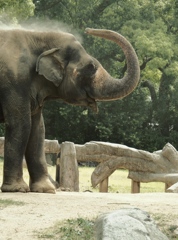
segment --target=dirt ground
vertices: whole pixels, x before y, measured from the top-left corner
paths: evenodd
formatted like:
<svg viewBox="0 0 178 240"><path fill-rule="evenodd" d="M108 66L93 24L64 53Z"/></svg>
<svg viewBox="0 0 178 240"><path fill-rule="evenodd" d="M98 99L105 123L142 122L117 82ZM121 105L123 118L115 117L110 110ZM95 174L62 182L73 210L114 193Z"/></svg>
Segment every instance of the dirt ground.
<svg viewBox="0 0 178 240"><path fill-rule="evenodd" d="M55 194L21 193L0 193L0 200L4 200L9 199L15 201L22 202L25 204L2 206L0 208L0 240L9 240L13 239L20 240L27 240L38 239L37 232L54 225L57 222L66 219L76 218L80 217L85 218L96 218L99 214L108 212L122 208L129 208L136 207L151 213L167 214L168 220L173 219L173 224L178 226L178 194L166 193L153 193L131 194L98 193L82 192L77 193L75 192L58 192Z"/></svg>

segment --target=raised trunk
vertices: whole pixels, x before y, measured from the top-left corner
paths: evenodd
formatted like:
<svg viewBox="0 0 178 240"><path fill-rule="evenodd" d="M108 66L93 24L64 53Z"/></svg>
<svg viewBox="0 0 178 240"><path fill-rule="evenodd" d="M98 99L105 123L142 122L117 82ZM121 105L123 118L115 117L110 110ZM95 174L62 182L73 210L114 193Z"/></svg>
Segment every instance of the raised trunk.
<svg viewBox="0 0 178 240"><path fill-rule="evenodd" d="M89 34L107 39L112 41L118 44L122 49L125 55L127 63L127 74L121 79L116 79L110 76L103 68L99 69L93 82L93 89L94 93L93 93L95 100L103 101L107 101L119 99L124 97L132 92L138 84L140 76L140 69L138 59L136 54L135 51L130 43L121 35L115 32L109 30L91 29L87 28L85 33Z"/></svg>

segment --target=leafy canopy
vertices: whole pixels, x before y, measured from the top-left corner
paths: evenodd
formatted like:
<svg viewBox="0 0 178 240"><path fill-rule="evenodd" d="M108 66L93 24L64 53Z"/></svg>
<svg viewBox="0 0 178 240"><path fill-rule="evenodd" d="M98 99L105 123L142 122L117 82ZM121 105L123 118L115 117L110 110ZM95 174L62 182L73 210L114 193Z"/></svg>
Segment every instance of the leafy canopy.
<svg viewBox="0 0 178 240"><path fill-rule="evenodd" d="M17 23L20 21L26 20L29 17L34 15L34 12L35 6L32 0L1 0L0 3L0 21L5 24L10 23Z"/></svg>

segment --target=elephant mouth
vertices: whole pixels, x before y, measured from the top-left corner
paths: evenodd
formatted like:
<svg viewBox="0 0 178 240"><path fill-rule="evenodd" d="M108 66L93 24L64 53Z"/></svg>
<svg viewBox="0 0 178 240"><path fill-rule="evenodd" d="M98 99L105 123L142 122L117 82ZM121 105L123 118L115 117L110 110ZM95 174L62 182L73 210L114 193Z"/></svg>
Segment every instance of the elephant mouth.
<svg viewBox="0 0 178 240"><path fill-rule="evenodd" d="M86 90L84 95L86 95L82 97L77 100L73 98L71 99L72 98L67 98L64 100L63 98L63 101L69 104L77 106L82 106L89 107L93 112L98 113L98 108L97 103L94 98L90 97L88 93L87 92Z"/></svg>
<svg viewBox="0 0 178 240"><path fill-rule="evenodd" d="M97 102L95 101L96 100L90 97L89 96L86 92L87 98L87 106L92 109L93 112L98 113L98 109Z"/></svg>
<svg viewBox="0 0 178 240"><path fill-rule="evenodd" d="M93 112L98 113L98 108L97 103L94 98L91 98L86 91L85 94L86 94L84 99L81 99L74 103L74 101L72 101L72 104L76 105L81 106L89 107Z"/></svg>

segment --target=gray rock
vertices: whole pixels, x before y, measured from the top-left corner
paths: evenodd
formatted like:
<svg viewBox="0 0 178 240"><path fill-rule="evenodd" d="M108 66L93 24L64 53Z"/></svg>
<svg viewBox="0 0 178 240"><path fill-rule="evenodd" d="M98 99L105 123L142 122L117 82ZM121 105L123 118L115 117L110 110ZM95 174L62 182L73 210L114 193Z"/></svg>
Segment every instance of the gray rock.
<svg viewBox="0 0 178 240"><path fill-rule="evenodd" d="M96 224L96 239L99 240L168 240L168 238L159 230L154 222L150 217L148 213L139 209L135 208L130 208L126 209L122 209L106 214L102 215L97 219Z"/></svg>

